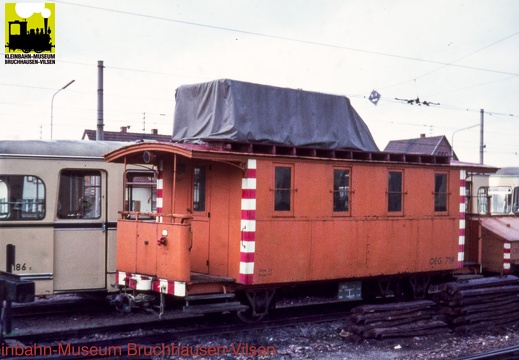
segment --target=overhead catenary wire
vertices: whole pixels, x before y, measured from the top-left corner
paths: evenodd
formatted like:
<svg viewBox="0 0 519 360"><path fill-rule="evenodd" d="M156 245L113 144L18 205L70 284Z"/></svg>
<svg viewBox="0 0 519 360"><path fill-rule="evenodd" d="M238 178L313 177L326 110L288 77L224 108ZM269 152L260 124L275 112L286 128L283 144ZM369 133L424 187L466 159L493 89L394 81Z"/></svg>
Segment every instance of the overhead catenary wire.
<svg viewBox="0 0 519 360"><path fill-rule="evenodd" d="M116 12L129 15L145 17L158 20L181 23L187 25L209 28L225 31L233 31L249 35L258 36L319 46L327 46L332 48L362 52L375 55L392 56L398 58L423 62L437 63L439 66L435 71L448 66L452 63L476 53L495 44L519 34L515 33L492 43L484 47L462 57L449 62L437 62L424 59L402 56L398 54L392 54L351 47L346 47L334 44L327 43L274 35L216 26L167 18L112 9L81 4L75 4L65 1L56 1L58 2L73 6L82 6L104 11ZM134 67L106 66L107 69L111 69L123 71L140 72L150 74L165 75L183 77L190 77L189 75L176 73L156 71L144 69L139 69ZM445 109L457 111L471 112L475 112L480 110L454 105L443 104L436 107L439 109ZM111 94L107 93L106 96L118 96L122 98L138 98L161 101L171 102L171 99L158 99L151 97L132 96L132 95ZM79 62L59 59L57 62L61 62L89 66L95 66L95 64L87 64ZM497 114L504 116L506 115L502 112L487 110L485 114ZM416 89L416 80L425 76L429 73L425 73L414 77L415 87ZM129 116L137 116L142 112L136 111L128 112ZM518 74L511 72L507 79L516 78ZM494 72L494 69L477 68L478 70ZM505 114L513 119L518 116L514 114ZM469 88L475 86L481 86L479 85L474 85L464 88ZM384 97L382 101L388 101ZM424 126L417 123L416 126ZM406 103L401 105L408 106Z"/></svg>
<svg viewBox="0 0 519 360"><path fill-rule="evenodd" d="M221 26L206 24L183 20L176 19L153 15L143 14L127 11L96 6L83 4L76 4L65 1L56 0L55 3L60 3L68 5L88 8L122 14L170 22L222 31L235 32L243 34L293 42L298 43L326 47L339 49L362 53L370 54L401 59L428 63L462 68L508 75L519 76L519 73L514 73L505 71L462 65L439 61L414 57L371 50L362 49L327 43L295 38L244 30ZM519 32L509 36L510 37L519 34Z"/></svg>
<svg viewBox="0 0 519 360"><path fill-rule="evenodd" d="M387 56L410 60L434 63L442 66L416 77L412 80L408 80L396 84L383 87L381 89L387 88L412 81L414 81L417 95L417 99L419 98L417 88L416 80L441 69L447 66L452 66L463 67L476 70L494 72L510 75L510 77L496 81L501 81L519 76L519 73L513 73L489 69L459 65L454 64L454 63L484 50L499 43L509 39L519 34L519 31L504 37L485 46L449 62L443 62L380 52L319 42L262 33L233 28L200 23L159 16L144 14L128 11L84 4L77 4L59 0L55 2L68 5L89 8L97 10L147 18L157 20L178 23L186 25L201 27L225 31L236 32L251 35L314 45L336 48L353 51L368 53L376 55ZM151 70L143 69L128 68L116 66L104 66L110 69L148 73L153 73L159 75L164 75L203 78L198 76L189 76L184 74L159 72ZM88 66L95 66L95 64L90 64L64 60L56 60L61 62ZM435 105L440 105L433 102L424 102L424 105L434 104ZM452 91L457 91L471 87L465 87ZM349 97L359 97L356 95L349 95ZM487 83L470 86L480 86ZM146 98L150 100L156 100L153 98ZM469 111L480 111L475 109ZM514 117L517 115L509 114ZM382 99L384 102L388 99ZM120 95L111 95L114 96L122 96ZM135 97L144 99L143 97Z"/></svg>

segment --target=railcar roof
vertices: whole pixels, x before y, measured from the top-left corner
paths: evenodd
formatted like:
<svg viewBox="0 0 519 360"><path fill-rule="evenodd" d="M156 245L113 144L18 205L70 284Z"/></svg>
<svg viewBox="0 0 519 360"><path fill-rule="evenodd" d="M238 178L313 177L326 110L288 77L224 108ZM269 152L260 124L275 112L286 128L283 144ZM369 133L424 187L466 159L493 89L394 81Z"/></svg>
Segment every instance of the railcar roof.
<svg viewBox="0 0 519 360"><path fill-rule="evenodd" d="M504 167L499 170L498 170L496 174L498 175L509 176L519 176L519 167Z"/></svg>
<svg viewBox="0 0 519 360"><path fill-rule="evenodd" d="M104 154L112 151L130 143L124 142L94 141L76 140L0 140L0 156L15 157L55 157L78 158L102 158Z"/></svg>
<svg viewBox="0 0 519 360"><path fill-rule="evenodd" d="M488 165L463 162L451 160L449 156L378 152L371 152L345 149L335 150L328 150L300 147L244 143L231 142L189 143L172 142L168 143L158 142L146 142L135 144L129 144L104 155L107 162L124 162L126 157L127 163L143 163L143 153L146 151L158 154L175 154L190 158L220 161L243 161L251 157L283 157L307 159L321 159L363 162L385 162L424 165L451 166L465 170L481 173L495 173L499 168Z"/></svg>
<svg viewBox="0 0 519 360"><path fill-rule="evenodd" d="M483 174L495 173L499 168L494 166L484 164L480 164L464 162L455 160L451 160L451 165L462 169L465 170L478 173Z"/></svg>
<svg viewBox="0 0 519 360"><path fill-rule="evenodd" d="M121 162L126 161L130 163L142 163L144 151L160 154L175 154L190 158L224 161L243 161L251 156L255 157L317 159L322 159L342 161L373 162L386 162L431 165L440 165L447 166L451 164L449 156L392 153L387 153L376 151L372 152L349 149L335 149L335 150L288 146L227 142L212 142L196 144L175 142L171 143L160 143L145 143L129 145L115 150L105 155L105 159L110 162Z"/></svg>

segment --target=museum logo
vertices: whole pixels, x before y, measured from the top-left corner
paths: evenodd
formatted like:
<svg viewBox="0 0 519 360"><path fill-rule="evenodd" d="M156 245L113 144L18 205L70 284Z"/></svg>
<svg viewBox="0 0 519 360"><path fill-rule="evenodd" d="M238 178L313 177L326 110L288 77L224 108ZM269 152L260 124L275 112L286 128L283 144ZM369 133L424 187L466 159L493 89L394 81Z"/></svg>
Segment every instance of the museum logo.
<svg viewBox="0 0 519 360"><path fill-rule="evenodd" d="M55 64L55 3L5 3L5 64Z"/></svg>

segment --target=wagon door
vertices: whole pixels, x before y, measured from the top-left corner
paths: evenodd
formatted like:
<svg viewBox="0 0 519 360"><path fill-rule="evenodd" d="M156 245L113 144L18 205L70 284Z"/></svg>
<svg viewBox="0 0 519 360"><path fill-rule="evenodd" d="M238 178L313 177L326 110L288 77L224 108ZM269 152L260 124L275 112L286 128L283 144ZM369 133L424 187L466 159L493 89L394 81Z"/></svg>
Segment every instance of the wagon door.
<svg viewBox="0 0 519 360"><path fill-rule="evenodd" d="M209 166L195 166L193 170L192 208L193 218L192 222L193 236L193 242L191 252L191 268L193 272L209 273L209 246L210 230L209 223L210 219L209 204L210 197L209 190Z"/></svg>
<svg viewBox="0 0 519 360"><path fill-rule="evenodd" d="M58 203L55 225L54 287L56 291L87 290L106 289L106 225L107 221L106 206L106 195L107 175L104 171L96 170L74 170L62 170L59 180Z"/></svg>

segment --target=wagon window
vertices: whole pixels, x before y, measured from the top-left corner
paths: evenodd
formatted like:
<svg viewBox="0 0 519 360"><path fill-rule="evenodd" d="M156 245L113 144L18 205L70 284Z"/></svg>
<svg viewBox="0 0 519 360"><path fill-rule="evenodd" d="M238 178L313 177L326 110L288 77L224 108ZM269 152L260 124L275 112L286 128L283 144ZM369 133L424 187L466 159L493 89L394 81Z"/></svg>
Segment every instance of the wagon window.
<svg viewBox="0 0 519 360"><path fill-rule="evenodd" d="M489 213L488 204L488 187L480 187L478 190L477 197L477 201L478 213L481 213L485 214Z"/></svg>
<svg viewBox="0 0 519 360"><path fill-rule="evenodd" d="M514 189L513 196L513 201L512 210L515 215L519 214L519 187L515 187Z"/></svg>
<svg viewBox="0 0 519 360"><path fill-rule="evenodd" d="M7 217L9 213L8 209L8 205L7 198L8 197L7 184L2 180L0 180L0 219L3 219Z"/></svg>
<svg viewBox="0 0 519 360"><path fill-rule="evenodd" d="M472 205L473 207L472 196L472 183L468 181L465 184L465 201L466 211L467 213L471 213L473 212Z"/></svg>
<svg viewBox="0 0 519 360"><path fill-rule="evenodd" d="M443 173L436 173L435 176L434 204L434 212L447 212L447 174Z"/></svg>
<svg viewBox="0 0 519 360"><path fill-rule="evenodd" d="M61 173L60 180L57 217L61 219L96 219L101 217L101 173L96 171L66 170Z"/></svg>
<svg viewBox="0 0 519 360"><path fill-rule="evenodd" d="M403 196L402 190L403 178L403 173L400 171L390 171L388 175L388 212L403 212L402 207L403 208L402 204Z"/></svg>
<svg viewBox="0 0 519 360"><path fill-rule="evenodd" d="M196 211L201 212L205 211L206 207L206 167L194 167L194 174L193 197L193 210Z"/></svg>
<svg viewBox="0 0 519 360"><path fill-rule="evenodd" d="M349 212L349 200L350 192L349 194L350 184L350 171L343 169L334 169L334 176L333 199L333 212Z"/></svg>
<svg viewBox="0 0 519 360"><path fill-rule="evenodd" d="M505 186L497 186L493 187L488 187L488 194L491 198L491 214L506 214L510 213L511 209L512 195L512 188Z"/></svg>
<svg viewBox="0 0 519 360"><path fill-rule="evenodd" d="M45 216L45 187L43 182L39 177L23 175L14 175L4 176L0 175L0 221L9 220L42 220Z"/></svg>
<svg viewBox="0 0 519 360"><path fill-rule="evenodd" d="M154 213L156 210L156 179L155 172L151 171L128 171L126 175L126 192L125 211L145 213Z"/></svg>
<svg viewBox="0 0 519 360"><path fill-rule="evenodd" d="M292 171L292 167L278 166L275 169L275 177L274 200L274 211L291 211Z"/></svg>

